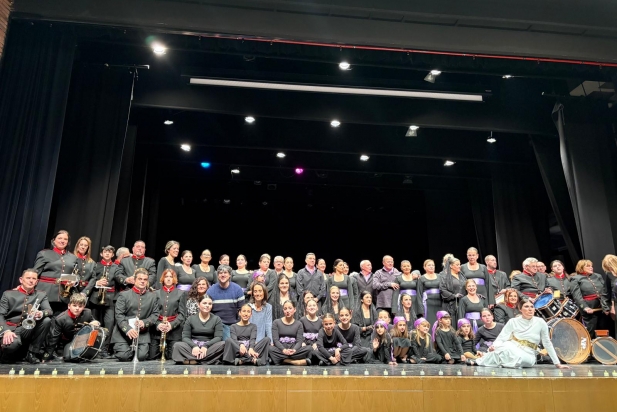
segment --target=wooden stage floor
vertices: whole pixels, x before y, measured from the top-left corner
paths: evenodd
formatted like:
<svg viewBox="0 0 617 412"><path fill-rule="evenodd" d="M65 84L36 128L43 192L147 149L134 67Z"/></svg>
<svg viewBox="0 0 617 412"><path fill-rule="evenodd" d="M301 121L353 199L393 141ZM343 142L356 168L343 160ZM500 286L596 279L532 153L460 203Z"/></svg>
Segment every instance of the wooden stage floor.
<svg viewBox="0 0 617 412"><path fill-rule="evenodd" d="M35 366L25 364L0 366L0 410L21 411L161 411L178 412L201 411L265 411L322 412L335 408L347 411L444 411L502 412L507 411L568 411L617 410L613 396L617 389L617 367L594 364L576 365L562 373L551 365L541 365L531 369L513 370L447 365L406 366L354 365L347 367L282 367L186 366L156 361L123 364L113 361L99 361L88 364L53 363Z"/></svg>

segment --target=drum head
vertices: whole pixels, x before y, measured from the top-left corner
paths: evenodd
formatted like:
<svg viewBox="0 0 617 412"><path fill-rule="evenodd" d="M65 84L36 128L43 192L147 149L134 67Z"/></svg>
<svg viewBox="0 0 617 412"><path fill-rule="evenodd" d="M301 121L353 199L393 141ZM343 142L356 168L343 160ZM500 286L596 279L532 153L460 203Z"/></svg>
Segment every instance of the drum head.
<svg viewBox="0 0 617 412"><path fill-rule="evenodd" d="M554 319L547 323L550 329L551 341L559 358L563 361L570 364L579 364L587 360L591 351L591 343L590 336L585 327L578 321L571 319Z"/></svg>
<svg viewBox="0 0 617 412"><path fill-rule="evenodd" d="M593 340L592 347L592 354L595 359L599 362L606 365L606 364L610 365L617 364L617 341L610 337L602 337Z"/></svg>
<svg viewBox="0 0 617 412"><path fill-rule="evenodd" d="M90 338L90 335L93 330L93 327L89 325L86 325L76 333L70 347L71 358L77 358L89 347L88 342Z"/></svg>
<svg viewBox="0 0 617 412"><path fill-rule="evenodd" d="M553 295L548 293L544 294L537 298L535 302L534 303L534 307L537 309L541 308L549 304L553 299Z"/></svg>

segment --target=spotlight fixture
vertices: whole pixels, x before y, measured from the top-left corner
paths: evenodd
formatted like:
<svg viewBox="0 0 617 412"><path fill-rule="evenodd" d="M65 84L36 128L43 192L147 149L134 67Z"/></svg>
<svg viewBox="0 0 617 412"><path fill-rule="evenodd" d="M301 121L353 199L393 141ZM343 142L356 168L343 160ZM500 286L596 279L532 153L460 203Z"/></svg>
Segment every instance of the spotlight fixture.
<svg viewBox="0 0 617 412"><path fill-rule="evenodd" d="M300 175L304 172L303 168L299 168L299 167L295 169L295 173L298 175Z"/></svg>
<svg viewBox="0 0 617 412"><path fill-rule="evenodd" d="M435 83L436 78L441 74L441 71L439 70L433 69L435 70L431 70L424 79L426 81L430 83Z"/></svg>
<svg viewBox="0 0 617 412"><path fill-rule="evenodd" d="M446 160L444 163L444 166L451 166L455 164L456 162L450 160Z"/></svg>
<svg viewBox="0 0 617 412"><path fill-rule="evenodd" d="M495 143L497 140L493 137L493 133L491 130L490 135L487 139L487 142L491 143Z"/></svg>
<svg viewBox="0 0 617 412"><path fill-rule="evenodd" d="M361 161L368 161L370 157L367 155L361 155L360 158Z"/></svg>
<svg viewBox="0 0 617 412"><path fill-rule="evenodd" d="M279 152L275 155L279 158L281 158L281 159L286 157L286 154L282 152Z"/></svg>
<svg viewBox="0 0 617 412"><path fill-rule="evenodd" d="M238 174L240 173L240 169L236 167L236 168L231 169L231 173L234 174Z"/></svg>
<svg viewBox="0 0 617 412"><path fill-rule="evenodd" d="M331 121L330 125L335 128L339 127L341 124L341 122L335 119Z"/></svg>
<svg viewBox="0 0 617 412"><path fill-rule="evenodd" d="M201 167L204 168L210 168L211 164L210 162L201 162Z"/></svg>
<svg viewBox="0 0 617 412"><path fill-rule="evenodd" d="M262 203L263 206L267 206L268 204L269 203L265 201L263 202Z"/></svg>
<svg viewBox="0 0 617 412"><path fill-rule="evenodd" d="M405 176L402 183L405 184L413 184L413 181L411 176Z"/></svg>
<svg viewBox="0 0 617 412"><path fill-rule="evenodd" d="M512 75L508 74L504 75L501 77L504 79L509 79L513 77Z"/></svg>
<svg viewBox="0 0 617 412"><path fill-rule="evenodd" d="M172 125L174 122L171 120L165 120L164 123L166 125Z"/></svg>
<svg viewBox="0 0 617 412"><path fill-rule="evenodd" d="M415 125L410 125L405 135L407 137L413 137L417 136L417 131L419 128L419 126Z"/></svg>
<svg viewBox="0 0 617 412"><path fill-rule="evenodd" d="M224 199L223 202L225 204L230 204L230 199Z"/></svg>
<svg viewBox="0 0 617 412"><path fill-rule="evenodd" d="M183 150L187 152L189 152L191 150L191 146L188 144L183 144L179 147Z"/></svg>
<svg viewBox="0 0 617 412"><path fill-rule="evenodd" d="M339 68L342 70L350 70L351 65L347 62L343 61L344 62L339 63Z"/></svg>
<svg viewBox="0 0 617 412"><path fill-rule="evenodd" d="M247 116L246 118L245 116L245 122L251 124L255 122L255 118L251 116Z"/></svg>
<svg viewBox="0 0 617 412"><path fill-rule="evenodd" d="M152 45L152 49L155 55L162 55L166 54L166 47L159 43L156 43Z"/></svg>

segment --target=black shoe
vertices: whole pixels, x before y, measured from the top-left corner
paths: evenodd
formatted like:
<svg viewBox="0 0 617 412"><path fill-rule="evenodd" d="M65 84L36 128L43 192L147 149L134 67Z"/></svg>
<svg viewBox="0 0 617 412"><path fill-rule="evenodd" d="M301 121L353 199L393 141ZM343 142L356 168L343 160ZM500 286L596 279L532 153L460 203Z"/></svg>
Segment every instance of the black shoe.
<svg viewBox="0 0 617 412"><path fill-rule="evenodd" d="M237 366L240 364L241 364L241 359L237 358L235 358L234 361L234 365Z"/></svg>
<svg viewBox="0 0 617 412"><path fill-rule="evenodd" d="M101 352L99 357L102 359L115 359L115 357L114 355L107 352Z"/></svg>
<svg viewBox="0 0 617 412"><path fill-rule="evenodd" d="M25 360L31 364L40 364L41 362L37 355L32 352L28 352L28 353L25 358Z"/></svg>
<svg viewBox="0 0 617 412"><path fill-rule="evenodd" d="M306 358L306 366L311 366L312 364L311 360L310 358Z"/></svg>
<svg viewBox="0 0 617 412"><path fill-rule="evenodd" d="M320 361L319 364L319 366L326 366L326 363L324 361Z"/></svg>

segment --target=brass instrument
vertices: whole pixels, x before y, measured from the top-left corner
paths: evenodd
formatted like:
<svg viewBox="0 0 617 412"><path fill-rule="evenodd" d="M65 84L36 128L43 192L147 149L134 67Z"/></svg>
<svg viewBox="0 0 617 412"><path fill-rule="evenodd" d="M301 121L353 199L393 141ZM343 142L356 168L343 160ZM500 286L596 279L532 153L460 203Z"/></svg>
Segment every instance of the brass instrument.
<svg viewBox="0 0 617 412"><path fill-rule="evenodd" d="M105 305L105 301L107 290L110 288L106 286L96 286L97 289L98 287L98 294L99 304L101 305ZM109 267L105 266L103 270L103 275L100 280L109 280L108 274L109 272Z"/></svg>
<svg viewBox="0 0 617 412"><path fill-rule="evenodd" d="M131 346L132 350L134 350L134 355L133 362L135 363L139 362L138 359L139 333L140 330L139 325L139 317L135 318L134 330L138 333L137 337L133 339Z"/></svg>
<svg viewBox="0 0 617 412"><path fill-rule="evenodd" d="M29 330L33 329L36 326L35 315L38 310L40 305L38 297L35 302L31 307L26 318L26 319L23 320L21 325L24 329Z"/></svg>
<svg viewBox="0 0 617 412"><path fill-rule="evenodd" d="M162 354L161 360L162 362L166 361L165 355L166 345L166 336L167 332L161 332L160 350ZM168 325L169 323L166 316L164 317L163 318L163 324L164 324Z"/></svg>
<svg viewBox="0 0 617 412"><path fill-rule="evenodd" d="M62 285L62 274L61 276L57 281L58 284L60 289L60 296L63 298L68 298L70 295L71 289L74 285L73 286L71 281L67 281L65 285ZM78 274L79 271L78 266L78 262L76 262L73 269L72 276L78 280L75 281L78 285L80 278Z"/></svg>

